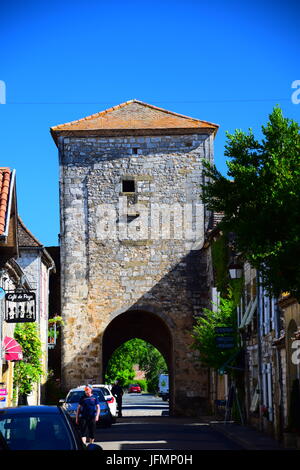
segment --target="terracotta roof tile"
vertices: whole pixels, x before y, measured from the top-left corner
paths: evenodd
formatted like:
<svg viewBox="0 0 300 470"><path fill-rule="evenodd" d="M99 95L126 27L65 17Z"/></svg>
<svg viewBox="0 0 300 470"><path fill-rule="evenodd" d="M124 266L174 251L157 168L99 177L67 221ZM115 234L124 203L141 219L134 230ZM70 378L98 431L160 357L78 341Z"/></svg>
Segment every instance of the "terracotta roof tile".
<svg viewBox="0 0 300 470"><path fill-rule="evenodd" d="M189 117L173 112L136 100L131 100L119 105L81 119L67 123L52 127L51 132L55 140L60 133L73 133L86 131L87 133L114 130L142 130L185 129L194 130L204 129L215 134L219 126L209 122Z"/></svg>
<svg viewBox="0 0 300 470"><path fill-rule="evenodd" d="M6 217L8 207L9 191L10 182L11 176L11 172L9 168L4 167L0 167L0 236L5 231Z"/></svg>

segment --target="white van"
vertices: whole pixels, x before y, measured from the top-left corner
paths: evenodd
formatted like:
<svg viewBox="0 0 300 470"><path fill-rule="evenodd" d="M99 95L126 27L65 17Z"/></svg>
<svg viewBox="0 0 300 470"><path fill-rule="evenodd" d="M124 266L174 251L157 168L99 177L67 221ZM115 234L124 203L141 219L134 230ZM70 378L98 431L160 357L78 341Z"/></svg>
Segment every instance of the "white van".
<svg viewBox="0 0 300 470"><path fill-rule="evenodd" d="M158 395L165 401L169 399L169 375L167 374L160 374L159 377L159 390Z"/></svg>

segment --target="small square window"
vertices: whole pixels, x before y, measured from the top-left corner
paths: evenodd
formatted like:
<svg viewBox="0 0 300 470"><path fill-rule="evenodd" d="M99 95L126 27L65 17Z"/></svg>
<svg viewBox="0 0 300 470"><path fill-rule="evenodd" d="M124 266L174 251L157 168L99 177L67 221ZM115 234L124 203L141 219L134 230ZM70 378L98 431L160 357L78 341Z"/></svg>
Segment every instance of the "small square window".
<svg viewBox="0 0 300 470"><path fill-rule="evenodd" d="M138 148L137 147L133 147L132 150L132 154L137 155L138 153Z"/></svg>
<svg viewBox="0 0 300 470"><path fill-rule="evenodd" d="M135 181L133 180L123 180L122 183L122 192L135 192Z"/></svg>
<svg viewBox="0 0 300 470"><path fill-rule="evenodd" d="M139 217L139 213L135 213L137 214L127 214L127 223L129 223L135 220ZM138 230L138 227L137 228Z"/></svg>

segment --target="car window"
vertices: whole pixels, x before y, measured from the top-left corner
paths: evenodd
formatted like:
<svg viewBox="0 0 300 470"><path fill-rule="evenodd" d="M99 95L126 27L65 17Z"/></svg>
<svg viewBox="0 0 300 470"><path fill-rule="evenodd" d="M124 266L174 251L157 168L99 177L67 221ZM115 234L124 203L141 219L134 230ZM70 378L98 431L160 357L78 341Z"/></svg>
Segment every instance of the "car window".
<svg viewBox="0 0 300 470"><path fill-rule="evenodd" d="M97 396L100 402L101 401L105 401L104 395L102 391L100 390L102 389L93 389L93 394Z"/></svg>
<svg viewBox="0 0 300 470"><path fill-rule="evenodd" d="M102 392L104 396L108 396L112 394L111 393L108 389L104 387L100 387L100 389Z"/></svg>
<svg viewBox="0 0 300 470"><path fill-rule="evenodd" d="M69 403L78 403L81 397L85 395L85 392L83 391L75 391L73 392L69 392L68 396L67 394L66 402Z"/></svg>
<svg viewBox="0 0 300 470"><path fill-rule="evenodd" d="M70 392L69 393L66 398L66 402L69 403L79 403L80 398L83 396L85 396L85 394L84 390L80 391L76 391ZM100 402L101 401L105 401L105 399L101 390L102 389L93 389L93 394L97 396Z"/></svg>
<svg viewBox="0 0 300 470"><path fill-rule="evenodd" d="M11 450L75 450L75 445L74 440L70 430L62 416L58 414L56 415L45 414L39 415L19 414L12 415L6 414L0 417L0 430L6 442Z"/></svg>

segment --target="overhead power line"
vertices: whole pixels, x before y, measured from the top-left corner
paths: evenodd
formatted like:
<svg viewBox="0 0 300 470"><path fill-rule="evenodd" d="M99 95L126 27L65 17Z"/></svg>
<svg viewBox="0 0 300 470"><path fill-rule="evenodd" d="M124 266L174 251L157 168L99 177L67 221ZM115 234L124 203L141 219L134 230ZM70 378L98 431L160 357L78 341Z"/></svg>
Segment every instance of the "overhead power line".
<svg viewBox="0 0 300 470"><path fill-rule="evenodd" d="M227 99L205 100L191 100L169 101L151 101L152 104L162 105L169 104L183 104L220 103L226 103L261 102L272 102L287 101L291 101L291 98L256 98L252 99L245 98L247 99ZM17 105L106 105L108 106L113 105L116 103L111 101L107 102L98 101L88 102L25 102L11 101L7 101L6 104Z"/></svg>

